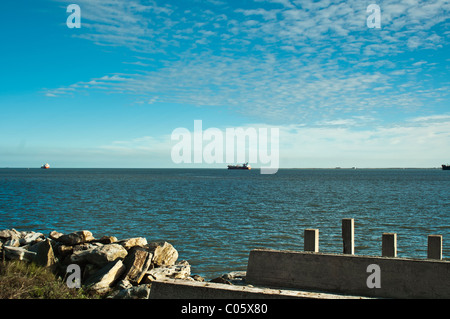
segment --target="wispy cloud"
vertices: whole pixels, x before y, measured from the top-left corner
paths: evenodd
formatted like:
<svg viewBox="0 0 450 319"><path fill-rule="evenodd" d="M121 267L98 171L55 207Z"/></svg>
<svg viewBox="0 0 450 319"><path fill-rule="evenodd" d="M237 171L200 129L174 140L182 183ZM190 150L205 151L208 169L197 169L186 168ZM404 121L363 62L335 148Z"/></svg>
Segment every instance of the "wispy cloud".
<svg viewBox="0 0 450 319"><path fill-rule="evenodd" d="M141 101L184 103L195 105L232 107L237 111L260 118L276 120L282 119L296 121L327 117L340 117L344 114L365 115L371 112L379 112L385 109L395 108L410 111L422 107L432 99L447 98L449 94L444 90L438 91L423 88L415 81L416 77L412 77L410 85L404 88L398 86L399 81L403 83L404 73L392 74L351 70L340 70L338 65L332 62L322 65L314 64L306 65L295 59L287 60L282 63L269 55L265 59L243 58L237 60L230 58L216 58L200 56L186 63L178 62L157 71L145 71L138 74L114 74L77 83L70 86L46 91L49 95L72 94L77 91L90 90L104 91L110 93L125 93L135 95L136 100Z"/></svg>
<svg viewBox="0 0 450 319"><path fill-rule="evenodd" d="M214 4L210 1L199 3L192 1L183 6L177 1L170 1L108 0L102 1L78 0L83 12L83 27L89 30L83 37L98 44L127 46L132 49L152 52L169 51L175 47L181 48L180 53L196 48L195 42L211 36L217 41L227 38L250 40L249 45L253 46L255 40L263 47L269 49L266 45L276 43L278 47L282 46L314 49L316 53L321 51L324 46L339 45L338 49L342 52L353 52L362 45L378 45L380 55L390 52L403 52L413 49L445 44L448 39L446 33L433 30L434 26L446 22L449 18L450 4L445 0L424 1L414 0L405 0L401 1L385 0L379 3L382 10L382 30L375 32L369 31L366 24L368 0L335 1L325 0L318 1L306 0L256 0L240 7L238 3ZM246 47L240 49L225 43L220 44L225 49L249 53ZM70 3L66 0L53 0L65 3Z"/></svg>
<svg viewBox="0 0 450 319"><path fill-rule="evenodd" d="M151 154L156 153L166 154L170 154L170 144L171 139L169 134L156 137L152 136L147 136L136 138L129 140L122 140L114 141L107 145L103 145L98 148L109 151L114 152L125 153L146 152Z"/></svg>
<svg viewBox="0 0 450 319"><path fill-rule="evenodd" d="M425 56L417 60L410 60L410 52L426 49L436 50L448 44L449 34L444 28L435 28L449 22L450 4L445 0L422 1L416 0L386 0L379 2L382 12L382 30L367 29L367 5L373 1L256 0L240 5L236 2L210 1L201 3L203 10L198 10L199 3L193 1L184 6L177 1L161 1L115 0L97 1L79 0L83 15L83 26L87 31L81 37L100 45L121 46L155 61L150 71L146 62L123 61L139 69L136 73L115 73L57 88L45 90L46 96L53 97L75 93L81 90L97 90L135 95L136 101L169 102L233 107L238 111L270 119L282 118L286 120L299 121L322 116L331 118L348 113L361 116L391 108L410 110L448 99L449 80L438 82L423 75L432 70L444 78L445 69L428 62Z"/></svg>
<svg viewBox="0 0 450 319"><path fill-rule="evenodd" d="M360 127L363 122L372 121L372 118L344 118L330 122L323 122L313 126L308 126L292 124L281 127L258 123L252 123L242 126L244 129L251 128L265 127L269 129L275 127L280 129L280 143L279 153L281 167L307 168L312 167L333 167L337 166L350 167L437 167L450 158L450 149L441 147L450 139L450 114L446 115L414 118L392 125L380 125L354 130L355 127ZM173 165L169 157L171 149L175 142L167 135L144 137L112 142L108 145L99 146L99 152L107 154L124 156L137 155L151 160L155 157L167 159L166 165Z"/></svg>
<svg viewBox="0 0 450 319"><path fill-rule="evenodd" d="M283 128L280 132L281 150L280 154L282 166L287 167L333 167L337 166L348 167L438 167L442 164L447 162L450 155L450 149L441 147L447 143L450 136L450 117L448 114L440 117L414 118L396 125L382 126L377 126L356 131L352 129L355 119L343 120L333 124L344 124L342 125L307 127L298 127L294 125Z"/></svg>

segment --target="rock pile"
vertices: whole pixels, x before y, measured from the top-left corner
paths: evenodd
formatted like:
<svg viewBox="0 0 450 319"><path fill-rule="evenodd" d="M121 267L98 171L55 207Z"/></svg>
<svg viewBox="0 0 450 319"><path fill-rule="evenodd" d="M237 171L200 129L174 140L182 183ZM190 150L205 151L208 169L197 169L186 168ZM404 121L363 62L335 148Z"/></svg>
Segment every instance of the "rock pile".
<svg viewBox="0 0 450 319"><path fill-rule="evenodd" d="M0 250L2 258L8 260L22 260L35 263L41 266L50 267L61 277L66 278L70 275L67 268L71 265L77 265L80 270L81 284L85 289L108 295L108 298L148 298L152 281L157 279L168 278L203 281L201 276L191 276L190 264L186 261L177 262L178 256L177 250L168 242L147 242L146 238L138 237L119 240L113 236L106 236L96 239L91 232L86 230L65 234L53 231L47 236L41 233L32 231L24 231L20 232L14 229L0 230Z"/></svg>

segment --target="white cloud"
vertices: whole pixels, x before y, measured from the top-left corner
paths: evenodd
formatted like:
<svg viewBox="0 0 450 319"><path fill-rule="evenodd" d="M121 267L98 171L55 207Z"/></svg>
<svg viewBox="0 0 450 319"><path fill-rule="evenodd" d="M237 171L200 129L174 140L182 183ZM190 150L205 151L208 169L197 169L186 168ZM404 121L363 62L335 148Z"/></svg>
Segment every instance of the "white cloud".
<svg viewBox="0 0 450 319"><path fill-rule="evenodd" d="M364 122L373 121L371 117L355 118L343 118L329 123L323 122L318 125L310 126L292 124L283 126L274 126L260 122L243 125L244 132L247 128L276 128L280 129L279 152L281 167L294 168L356 167L438 167L450 157L450 149L441 147L447 143L450 136L450 115L415 118L395 125L381 125L374 127L360 127L360 121ZM99 147L99 153L122 158L129 157L132 163L134 157L138 157L142 160L147 158L150 164L153 157L166 160L164 167L177 167L170 159L171 148L176 144L168 134L154 137L147 136L129 140L115 141ZM225 127L217 129L224 131Z"/></svg>
<svg viewBox="0 0 450 319"><path fill-rule="evenodd" d="M137 151L142 152L157 152L171 154L166 152L170 149L170 136L163 135L163 136L154 137L152 136L147 136L136 138L129 140L125 140L113 141L108 145L103 145L98 148L103 150L114 151L124 153L132 153Z"/></svg>
<svg viewBox="0 0 450 319"><path fill-rule="evenodd" d="M443 114L439 115L435 115L427 116L416 117L408 120L411 122L428 123L433 123L450 122L450 115L446 114Z"/></svg>
<svg viewBox="0 0 450 319"><path fill-rule="evenodd" d="M215 32L214 37L219 39L231 33L243 37L248 37L270 42L275 41L285 46L314 46L319 53L326 46L333 44L365 44L368 39L371 44L385 45L386 51L379 52L404 51L408 49L416 49L423 45L427 46L441 44L445 41L446 34L441 35L431 31L432 27L449 19L450 6L446 0L422 1L398 0L385 0L380 3L383 29L370 36L366 24L367 13L366 8L370 1L353 0L349 1L275 0L255 0L252 6L241 7L237 1L225 4L206 2L202 3L201 11L194 1L190 10L180 8L180 3L176 1L109 0L103 1L80 0L79 4L83 7L83 27L90 31L81 36L98 44L125 46L137 51L151 53L170 49L174 46L183 48L185 52L192 48L195 41L201 41L203 35L192 31L201 28L197 31L206 33ZM66 0L53 0L61 2L70 3ZM233 15L235 19L229 19L228 15ZM346 46L341 46L340 50L346 50Z"/></svg>
<svg viewBox="0 0 450 319"><path fill-rule="evenodd" d="M146 70L147 64L142 62L122 62L145 68L140 72L125 74L114 73L78 82L68 86L46 90L47 97L73 94L81 90L97 90L135 95L137 100L157 102L152 98L158 95L158 101L233 107L250 115L295 121L321 116L330 121L352 112L361 116L391 108L419 108L449 97L442 89L448 87L449 83L429 82L421 75L434 66L422 60L412 62L401 55L424 49L438 49L448 41L449 34L432 28L448 20L450 7L446 1L386 0L380 3L383 25L382 30L369 30L366 25L368 1L353 0L349 1L275 0L255 1L244 8L238 2L220 3L202 2L206 7L199 11L194 2L188 11L176 1L158 1L118 0L96 1L80 0L83 10L83 25L87 30L82 37L97 44L126 47L153 61L151 71ZM177 59L166 59L167 54Z"/></svg>
<svg viewBox="0 0 450 319"><path fill-rule="evenodd" d="M379 126L375 128L360 130L355 130L350 127L333 126L323 127L297 127L293 125L282 129L280 133L282 148L280 152L281 162L284 167L333 167L337 166L352 167L438 167L450 157L450 149L441 147L447 144L450 137L450 115L439 117L429 117L425 123L422 119L416 119L412 122L421 121L422 125L418 126L414 123L405 122L394 126ZM352 124L353 118L345 124ZM342 119L340 123L346 123Z"/></svg>
<svg viewBox="0 0 450 319"><path fill-rule="evenodd" d="M319 119L330 119L351 113L356 116L366 115L371 112L381 112L388 108L407 109L419 108L439 98L448 98L448 93L431 89L423 89L413 78L406 88L398 87L395 82L403 80L405 71L388 73L364 71L364 65L361 69L341 70L336 62L330 61L326 65L304 63L295 59L280 60L271 55L267 55L264 60L249 57L238 60L231 58L216 58L202 55L186 63L179 61L159 70L142 72L138 74L120 74L104 76L84 82L75 83L70 87L48 90L48 94L58 95L85 89L104 91L110 93L125 93L135 95L137 99L197 105L233 107L237 111L258 118L293 121Z"/></svg>

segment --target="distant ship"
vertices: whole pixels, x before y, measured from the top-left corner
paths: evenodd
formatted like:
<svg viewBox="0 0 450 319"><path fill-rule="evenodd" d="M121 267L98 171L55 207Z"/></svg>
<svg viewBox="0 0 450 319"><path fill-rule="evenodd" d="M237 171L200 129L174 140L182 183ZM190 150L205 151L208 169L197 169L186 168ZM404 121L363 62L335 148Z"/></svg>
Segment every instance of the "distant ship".
<svg viewBox="0 0 450 319"><path fill-rule="evenodd" d="M248 162L241 165L228 165L228 169L241 169L250 170L251 168L248 164Z"/></svg>
<svg viewBox="0 0 450 319"><path fill-rule="evenodd" d="M49 169L50 167L51 166L47 163L43 165L42 164L41 169Z"/></svg>
<svg viewBox="0 0 450 319"><path fill-rule="evenodd" d="M450 170L450 165L442 165L442 169L445 170Z"/></svg>

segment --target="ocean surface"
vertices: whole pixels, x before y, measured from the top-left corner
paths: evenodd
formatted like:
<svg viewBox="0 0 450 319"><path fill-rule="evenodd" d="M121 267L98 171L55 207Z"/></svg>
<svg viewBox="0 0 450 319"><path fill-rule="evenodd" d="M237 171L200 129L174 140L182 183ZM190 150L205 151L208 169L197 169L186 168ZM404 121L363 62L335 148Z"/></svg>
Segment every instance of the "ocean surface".
<svg viewBox="0 0 450 319"><path fill-rule="evenodd" d="M276 175L261 175L259 170L193 169L24 169L0 169L0 229L34 230L47 234L53 230L65 233L81 230L89 230L98 238L104 235L112 235L122 239L132 237L146 237L148 241L168 241L179 251L179 260L187 260L191 266L191 273L211 279L231 271L246 270L249 252L256 248L303 251L303 232L307 228L319 228L321 252L342 253L341 219L355 218L355 254L379 256L381 252L381 237L383 232L396 232L398 237L398 257L426 258L427 236L431 234L443 235L443 258L450 257L450 172L436 169L280 169Z"/></svg>

